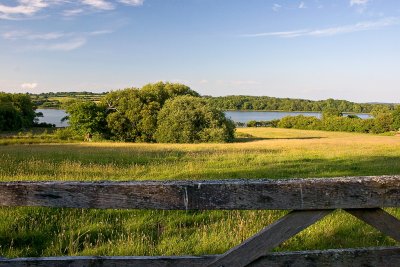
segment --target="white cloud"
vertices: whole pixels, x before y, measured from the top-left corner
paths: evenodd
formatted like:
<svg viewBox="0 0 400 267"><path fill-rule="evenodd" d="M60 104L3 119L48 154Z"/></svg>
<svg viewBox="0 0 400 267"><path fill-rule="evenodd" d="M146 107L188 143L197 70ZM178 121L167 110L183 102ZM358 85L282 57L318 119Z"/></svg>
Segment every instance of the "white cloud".
<svg viewBox="0 0 400 267"><path fill-rule="evenodd" d="M31 16L33 15L44 8L48 6L48 5L49 4L42 0L18 0L17 5L11 6L0 4L0 18L11 19L12 19L16 16Z"/></svg>
<svg viewBox="0 0 400 267"><path fill-rule="evenodd" d="M276 4L273 4L272 9L273 11L278 12L281 8L282 6L278 4L274 3Z"/></svg>
<svg viewBox="0 0 400 267"><path fill-rule="evenodd" d="M5 39L8 40L18 40L22 39L29 40L53 40L61 38L65 36L65 34L63 33L56 32L42 33L36 34L38 33L31 33L24 31L9 31L11 32L6 32L0 35Z"/></svg>
<svg viewBox="0 0 400 267"><path fill-rule="evenodd" d="M82 0L82 3L90 6L97 9L104 10L111 10L115 8L113 4L104 0Z"/></svg>
<svg viewBox="0 0 400 267"><path fill-rule="evenodd" d="M23 83L22 85L21 83L21 88L23 89L27 89L31 90L36 88L38 85L37 83Z"/></svg>
<svg viewBox="0 0 400 267"><path fill-rule="evenodd" d="M52 43L35 45L28 48L35 50L39 50L58 51L71 51L77 49L81 47L87 43L87 39L83 38L76 38L78 39L73 39L67 40L63 42Z"/></svg>
<svg viewBox="0 0 400 267"><path fill-rule="evenodd" d="M312 36L316 37L331 36L342 34L357 32L361 31L374 30L394 25L398 25L400 22L399 18L386 18L378 20L362 22L355 24L328 28L312 30L307 29L291 31L269 32L242 35L242 37L252 37L273 36L285 38L290 38L306 36Z"/></svg>
<svg viewBox="0 0 400 267"><path fill-rule="evenodd" d="M10 4L4 4L0 3L0 19L15 20L37 17L36 15L44 9L48 9L57 5L61 10L61 14L66 17L72 17L80 14L89 13L87 11L95 9L104 11L116 9L117 5L140 6L144 4L144 0L71 0L16 0L14 5Z"/></svg>
<svg viewBox="0 0 400 267"><path fill-rule="evenodd" d="M63 16L70 17L76 16L83 13L84 11L84 9L80 8L76 9L71 9L65 10L62 12Z"/></svg>
<svg viewBox="0 0 400 267"><path fill-rule="evenodd" d="M69 51L77 49L83 46L87 43L90 38L94 38L96 36L113 33L109 30L96 30L98 31L84 32L60 32L38 33L34 33L27 31L13 31L7 32L0 34L3 39L16 42L17 41L21 41L21 45L26 48L22 49L35 50L65 51Z"/></svg>
<svg viewBox="0 0 400 267"><path fill-rule="evenodd" d="M370 1L368 0L350 0L350 6L361 5L365 5Z"/></svg>
<svg viewBox="0 0 400 267"><path fill-rule="evenodd" d="M128 5L135 6L139 6L143 5L144 1L145 0L118 0L118 2Z"/></svg>
<svg viewBox="0 0 400 267"><path fill-rule="evenodd" d="M298 7L299 9L303 9L307 7L306 6L304 2L303 1L301 2L300 3Z"/></svg>

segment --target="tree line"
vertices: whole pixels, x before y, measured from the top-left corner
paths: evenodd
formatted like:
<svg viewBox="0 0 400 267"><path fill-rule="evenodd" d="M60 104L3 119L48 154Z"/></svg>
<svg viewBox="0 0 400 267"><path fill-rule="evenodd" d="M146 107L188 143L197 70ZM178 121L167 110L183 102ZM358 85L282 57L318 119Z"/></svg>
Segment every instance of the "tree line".
<svg viewBox="0 0 400 267"><path fill-rule="evenodd" d="M249 121L247 124L248 127L267 127L288 128L308 130L342 131L345 132L373 133L378 134L394 131L400 131L400 106L398 106L393 110L391 110L387 107L376 106L370 111L374 118L362 119L355 115L343 116L340 111L333 109L328 109L323 112L321 118L301 115L295 116L287 116L279 120L267 121Z"/></svg>
<svg viewBox="0 0 400 267"><path fill-rule="evenodd" d="M307 111L322 112L328 109L334 109L343 112L366 113L370 113L376 106L383 107L387 107L391 110L394 110L395 106L394 104L382 104L360 103L356 103L344 100L339 100L331 99L317 101L300 99L279 98L264 96L251 96L234 95L230 96L215 97L205 96L205 97L211 106L225 110L248 110L271 111Z"/></svg>

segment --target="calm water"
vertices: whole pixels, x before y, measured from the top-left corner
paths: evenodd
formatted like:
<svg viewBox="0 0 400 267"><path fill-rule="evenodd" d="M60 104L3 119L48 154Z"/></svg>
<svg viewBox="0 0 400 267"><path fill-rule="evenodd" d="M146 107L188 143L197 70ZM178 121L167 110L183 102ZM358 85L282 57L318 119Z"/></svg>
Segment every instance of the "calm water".
<svg viewBox="0 0 400 267"><path fill-rule="evenodd" d="M55 127L64 127L68 126L68 122L63 122L62 124L61 119L64 117L68 115L64 110L52 109L37 109L36 112L41 112L43 113L43 117L39 118L39 122L44 122L54 124L57 126Z"/></svg>
<svg viewBox="0 0 400 267"><path fill-rule="evenodd" d="M280 119L286 116L295 116L300 115L307 116L311 116L319 118L321 117L321 113L317 112L283 112L263 111L226 111L225 113L227 117L231 118L234 122L241 122L245 123L252 120L261 121L268 121L276 119ZM370 114L354 114L363 119L371 118ZM348 114L344 114L345 117Z"/></svg>
<svg viewBox="0 0 400 267"><path fill-rule="evenodd" d="M227 117L231 118L234 122L241 122L245 123L252 120L261 121L267 121L276 119L280 119L286 116L297 116L295 115L313 116L319 118L321 117L321 113L315 112L316 113L308 112L283 112L261 111L226 111L225 113ZM65 127L69 124L66 122L61 123L61 119L67 115L64 110L50 109L37 109L37 112L43 112L43 117L39 119L39 122L44 122L54 124L58 127ZM364 119L372 117L367 114L355 114Z"/></svg>

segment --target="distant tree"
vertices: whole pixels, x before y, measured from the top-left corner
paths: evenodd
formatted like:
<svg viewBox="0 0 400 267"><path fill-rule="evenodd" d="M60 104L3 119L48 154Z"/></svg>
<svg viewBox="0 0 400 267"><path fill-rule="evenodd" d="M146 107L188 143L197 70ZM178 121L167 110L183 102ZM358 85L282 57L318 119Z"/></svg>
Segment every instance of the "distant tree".
<svg viewBox="0 0 400 267"><path fill-rule="evenodd" d="M398 106L397 106L395 110L394 110L392 115L393 117L393 129L397 131L400 131L400 105Z"/></svg>
<svg viewBox="0 0 400 267"><path fill-rule="evenodd" d="M206 101L200 98L191 96L181 96L168 100L158 115L158 126L155 135L157 142L166 143L186 143L209 142L232 142L234 139L234 133L235 127L233 121L226 118L224 113L208 105Z"/></svg>
<svg viewBox="0 0 400 267"><path fill-rule="evenodd" d="M328 107L324 109L322 113L322 118L323 120L330 117L342 117L342 115L343 115L341 111L340 111L336 108L332 107Z"/></svg>
<svg viewBox="0 0 400 267"><path fill-rule="evenodd" d="M66 112L70 115L68 117L70 126L73 131L77 134L83 137L87 134L96 134L107 135L108 131L106 127L106 110L104 106L95 103L90 101L77 101L67 106Z"/></svg>
<svg viewBox="0 0 400 267"><path fill-rule="evenodd" d="M374 117L376 117L381 114L384 114L391 113L391 111L389 107L390 106L384 105L377 105L372 108L371 113Z"/></svg>

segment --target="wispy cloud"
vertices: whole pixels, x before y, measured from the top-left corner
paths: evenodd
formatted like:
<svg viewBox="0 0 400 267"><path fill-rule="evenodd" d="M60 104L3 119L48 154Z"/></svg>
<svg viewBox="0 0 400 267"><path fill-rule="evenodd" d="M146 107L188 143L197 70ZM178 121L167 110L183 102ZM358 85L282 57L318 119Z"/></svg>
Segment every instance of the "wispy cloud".
<svg viewBox="0 0 400 267"><path fill-rule="evenodd" d="M41 33L31 33L24 31L9 31L11 32L6 32L1 34L2 38L8 40L17 40L21 39L30 40L52 40L61 38L65 36L65 35L66 34L57 32Z"/></svg>
<svg viewBox="0 0 400 267"><path fill-rule="evenodd" d="M22 89L26 89L30 90L35 89L38 85L38 83L23 83L22 85L21 83L21 87Z"/></svg>
<svg viewBox="0 0 400 267"><path fill-rule="evenodd" d="M272 9L274 12L278 12L282 7L281 5L274 3L272 7Z"/></svg>
<svg viewBox="0 0 400 267"><path fill-rule="evenodd" d="M361 5L365 5L370 1L368 0L350 0L350 6Z"/></svg>
<svg viewBox="0 0 400 267"><path fill-rule="evenodd" d="M115 8L115 6L110 2L108 2L104 0L82 0L82 3L90 6L97 9L104 10L111 10Z"/></svg>
<svg viewBox="0 0 400 267"><path fill-rule="evenodd" d="M357 12L360 13L364 13L364 12L367 8L367 6L370 1L368 0L350 0L350 5L351 7L355 7Z"/></svg>
<svg viewBox="0 0 400 267"><path fill-rule="evenodd" d="M138 6L143 5L144 1L145 0L119 0L118 2L128 5L134 6Z"/></svg>
<svg viewBox="0 0 400 267"><path fill-rule="evenodd" d="M12 19L17 18L20 16L31 16L33 15L44 8L48 7L49 5L50 4L42 0L17 0L17 5L11 6L3 5L5 4L0 4L0 18L7 19Z"/></svg>
<svg viewBox="0 0 400 267"><path fill-rule="evenodd" d="M15 42L16 41L21 41L24 50L38 50L61 51L69 51L77 49L83 46L87 43L89 39L100 35L109 34L113 32L109 30L96 30L98 31L84 32L58 32L38 33L34 33L27 31L11 31L0 34L1 37L6 40Z"/></svg>
<svg viewBox="0 0 400 267"><path fill-rule="evenodd" d="M83 38L76 38L78 39L74 39L66 40L62 42L50 43L35 45L28 47L28 49L35 50L59 51L71 51L77 49L81 47L87 43L87 39Z"/></svg>
<svg viewBox="0 0 400 267"><path fill-rule="evenodd" d="M300 3L298 7L299 9L303 9L307 7L306 6L304 2L303 1L301 2Z"/></svg>
<svg viewBox="0 0 400 267"><path fill-rule="evenodd" d="M374 21L370 21L360 22L355 24L335 27L319 29L309 30L311 29L306 29L290 31L268 32L240 35L243 37L265 37L272 36L284 38L290 38L306 36L316 37L331 36L342 34L371 30L375 30L394 25L398 25L400 22L399 18L392 17L388 18L384 18L379 20Z"/></svg>
<svg viewBox="0 0 400 267"><path fill-rule="evenodd" d="M63 16L67 17L71 17L79 15L83 13L84 11L84 9L80 8L76 8L78 9L72 9L64 10L62 13Z"/></svg>
<svg viewBox="0 0 400 267"><path fill-rule="evenodd" d="M35 18L39 13L43 14L45 9L48 9L57 5L61 10L61 14L66 17L72 17L83 14L90 13L90 10L94 10L107 11L115 9L118 5L133 6L142 6L145 0L78 0L74 1L70 0L15 0L16 4L4 4L0 3L0 19L13 20Z"/></svg>

